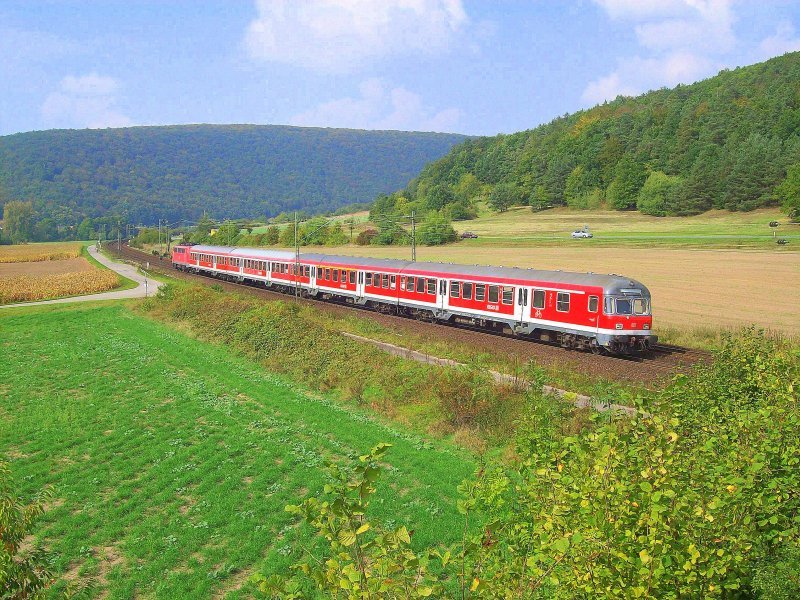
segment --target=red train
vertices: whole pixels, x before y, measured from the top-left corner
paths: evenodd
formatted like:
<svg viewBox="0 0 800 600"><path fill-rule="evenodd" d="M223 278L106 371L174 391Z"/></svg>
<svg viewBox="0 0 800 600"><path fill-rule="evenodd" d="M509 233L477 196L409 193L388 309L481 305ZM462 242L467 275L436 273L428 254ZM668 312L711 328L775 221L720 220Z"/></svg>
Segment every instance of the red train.
<svg viewBox="0 0 800 600"><path fill-rule="evenodd" d="M295 292L298 286L302 295L323 299L336 299L386 312L419 318L508 331L542 341L559 342L563 347L624 354L645 351L658 341L651 331L652 321L649 290L640 283L624 276L498 267L476 266L300 253L299 262L293 251L201 245L178 245L173 248L172 263L176 269L210 274L225 279L263 284L266 288Z"/></svg>

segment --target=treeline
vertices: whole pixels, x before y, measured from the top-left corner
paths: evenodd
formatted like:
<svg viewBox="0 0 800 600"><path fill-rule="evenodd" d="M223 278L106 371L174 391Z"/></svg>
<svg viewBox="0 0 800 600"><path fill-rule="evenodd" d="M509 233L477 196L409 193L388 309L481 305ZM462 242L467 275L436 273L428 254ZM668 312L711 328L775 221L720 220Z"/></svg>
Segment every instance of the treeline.
<svg viewBox="0 0 800 600"><path fill-rule="evenodd" d="M159 219L196 221L206 211L221 219L273 217L284 211L304 210L312 214L334 211L348 204L368 202L378 194L403 187L428 162L442 156L465 136L449 134L240 125L200 125L92 130L56 130L16 134L0 138L0 207L11 201L31 201L39 219L52 219L58 228L77 227L86 219L97 219L115 215L130 223L155 224Z"/></svg>
<svg viewBox="0 0 800 600"><path fill-rule="evenodd" d="M514 134L466 140L452 149L447 156L428 165L403 191L377 198L372 211L377 215L403 214L411 211L438 211L450 219L470 218L479 199L500 212L513 205L530 205L534 210L564 205L582 209L605 207L621 210L638 210L651 215L692 215L714 208L741 212L779 203L789 212L800 207L800 53L792 53L753 66L722 71L717 76L698 83L653 91L635 98L623 97L596 107L559 118L535 129Z"/></svg>
<svg viewBox="0 0 800 600"><path fill-rule="evenodd" d="M0 244L19 244L23 243L80 240L98 240L117 239L118 233L125 237L128 229L118 216L112 215L95 219L86 217L79 222L67 224L62 223L51 217L40 214L35 208L33 202L11 201L5 203L2 213L3 217L3 226L0 232Z"/></svg>

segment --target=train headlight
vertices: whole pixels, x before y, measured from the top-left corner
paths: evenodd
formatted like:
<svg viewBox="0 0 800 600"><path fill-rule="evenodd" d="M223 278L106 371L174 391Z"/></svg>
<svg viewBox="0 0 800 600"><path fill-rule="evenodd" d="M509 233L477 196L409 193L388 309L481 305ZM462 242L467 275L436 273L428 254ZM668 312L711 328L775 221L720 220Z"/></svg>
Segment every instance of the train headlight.
<svg viewBox="0 0 800 600"><path fill-rule="evenodd" d="M623 328L623 324L621 323L617 323L615 327L618 330L622 330Z"/></svg>
<svg viewBox="0 0 800 600"><path fill-rule="evenodd" d="M650 325L646 323L643 325L643 329L648 330L650 329Z"/></svg>

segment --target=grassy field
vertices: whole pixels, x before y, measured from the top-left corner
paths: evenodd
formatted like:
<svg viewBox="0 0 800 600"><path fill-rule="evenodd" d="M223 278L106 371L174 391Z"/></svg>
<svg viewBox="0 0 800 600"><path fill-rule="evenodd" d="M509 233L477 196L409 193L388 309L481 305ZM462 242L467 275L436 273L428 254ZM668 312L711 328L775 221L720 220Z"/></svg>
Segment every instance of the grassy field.
<svg viewBox="0 0 800 600"><path fill-rule="evenodd" d="M577 243L590 248L625 245L649 247L654 246L705 248L773 248L780 250L800 244L800 226L787 224L787 217L777 209L764 209L743 213L716 210L692 217L653 217L634 211L583 211L561 208L534 213L527 207L518 207L501 214L482 209L478 219L454 223L457 231L471 231L479 235L478 239L466 242L472 246L573 246ZM586 240L572 240L570 234L585 225L593 232L594 238ZM788 238L790 242L787 247L776 246L772 228L768 226L772 220L782 224L774 231L777 237Z"/></svg>
<svg viewBox="0 0 800 600"><path fill-rule="evenodd" d="M318 493L324 482L319 469L327 459L357 455L381 440L393 443L389 469L381 484L395 490L374 506L376 519L421 527L415 542L425 544L453 541L461 522L455 511L456 485L474 469L469 456L447 445L430 443L379 424L359 412L346 410L323 398L307 394L220 346L201 342L130 311L122 304L19 309L0 315L0 337L4 359L0 364L0 452L9 460L21 491L27 495L52 484L56 493L38 533L57 557L56 568L68 577L93 576L99 586L94 595L112 598L247 597L246 579L253 570L279 571L295 560L307 533L282 508L305 495Z"/></svg>

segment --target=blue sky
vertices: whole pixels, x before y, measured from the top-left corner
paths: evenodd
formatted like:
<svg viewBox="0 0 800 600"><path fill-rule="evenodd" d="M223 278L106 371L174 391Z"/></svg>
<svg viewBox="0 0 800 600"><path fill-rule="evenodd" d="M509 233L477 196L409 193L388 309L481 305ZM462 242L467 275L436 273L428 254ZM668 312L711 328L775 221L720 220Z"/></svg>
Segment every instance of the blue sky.
<svg viewBox="0 0 800 600"><path fill-rule="evenodd" d="M617 94L634 95L654 88L692 82L715 74L721 69L753 63L800 48L800 2L793 0L518 0L219 0L104 0L0 0L0 135L30 130L195 123L244 123L459 132L484 136L528 129L563 114L614 98Z"/></svg>

